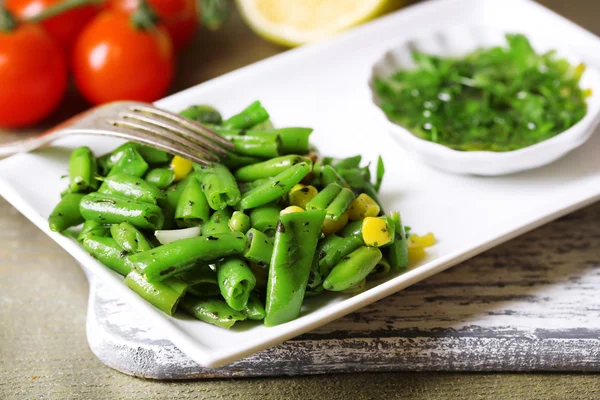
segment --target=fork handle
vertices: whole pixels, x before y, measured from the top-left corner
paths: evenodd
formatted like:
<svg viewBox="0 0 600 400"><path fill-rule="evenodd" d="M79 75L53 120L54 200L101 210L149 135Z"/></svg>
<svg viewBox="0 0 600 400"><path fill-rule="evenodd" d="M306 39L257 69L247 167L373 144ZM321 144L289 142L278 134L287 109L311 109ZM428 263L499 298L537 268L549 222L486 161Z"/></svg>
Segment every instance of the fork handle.
<svg viewBox="0 0 600 400"><path fill-rule="evenodd" d="M0 144L0 158L6 157L20 153L28 152L42 147L66 135L68 132L64 130L54 128L36 136L21 140L14 141L3 144Z"/></svg>

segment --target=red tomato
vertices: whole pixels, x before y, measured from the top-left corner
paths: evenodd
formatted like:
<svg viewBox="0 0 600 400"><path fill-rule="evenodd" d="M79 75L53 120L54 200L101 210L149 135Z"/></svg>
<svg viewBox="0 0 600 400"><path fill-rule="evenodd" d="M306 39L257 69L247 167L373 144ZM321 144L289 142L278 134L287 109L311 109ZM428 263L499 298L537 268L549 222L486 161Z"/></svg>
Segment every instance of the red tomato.
<svg viewBox="0 0 600 400"><path fill-rule="evenodd" d="M198 22L196 12L195 0L147 0L156 12L160 18L161 24L165 26L173 42L174 48L178 50L184 47L192 38L198 28ZM139 0L109 0L109 7L113 9L132 13L137 7Z"/></svg>
<svg viewBox="0 0 600 400"><path fill-rule="evenodd" d="M94 104L120 100L155 101L164 95L172 80L174 72L174 59L172 45L167 33L161 26L148 30L136 29L132 23L129 16L123 13L112 11L105 11L87 26L75 45L72 66L77 86L85 97Z"/></svg>
<svg viewBox="0 0 600 400"><path fill-rule="evenodd" d="M57 41L65 51L69 52L81 31L100 11L100 7L96 5L88 5L75 8L43 21L42 25L49 35ZM29 18L37 15L49 7L54 5L64 0L5 0L5 7L19 18Z"/></svg>
<svg viewBox="0 0 600 400"><path fill-rule="evenodd" d="M22 127L35 124L50 114L57 106L61 100L66 90L68 76L67 65L63 51L47 33L39 26L31 24L21 24L13 32L0 32L0 126L13 128Z"/></svg>

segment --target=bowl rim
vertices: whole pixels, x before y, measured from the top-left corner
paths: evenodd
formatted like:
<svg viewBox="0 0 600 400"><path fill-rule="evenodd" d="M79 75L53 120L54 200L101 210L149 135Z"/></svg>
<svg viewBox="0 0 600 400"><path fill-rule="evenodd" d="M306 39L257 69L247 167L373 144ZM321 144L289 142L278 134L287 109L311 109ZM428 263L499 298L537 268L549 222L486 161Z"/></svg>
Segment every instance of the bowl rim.
<svg viewBox="0 0 600 400"><path fill-rule="evenodd" d="M391 46L376 58L369 71L369 78L367 84L371 94L371 105L375 107L386 124L400 134L415 147L423 148L428 146L431 153L435 152L448 158L458 158L475 161L489 160L496 161L515 157L526 156L532 153L536 153L546 148L563 145L566 152L584 143L591 135L585 135L586 128L596 126L600 121L600 98L593 104L586 98L586 112L583 118L569 128L549 138L528 146L518 149L499 152L487 150L463 151L454 149L439 143L433 142L419 137L409 129L391 120L377 102L378 96L374 89L374 78L381 76L376 71L377 66L388 57L399 49L408 46L411 42L442 35L457 28L474 30L479 29L492 30L503 34L516 33L494 27L485 27L475 24L470 25L452 25L440 30L431 31L423 35L409 37ZM582 76L591 78L592 96L600 96L600 71L593 65L585 64L586 68ZM582 63L581 58L567 51L559 44L551 46L559 57L568 59L571 64L578 62ZM533 37L535 42L536 35L524 34L529 40Z"/></svg>

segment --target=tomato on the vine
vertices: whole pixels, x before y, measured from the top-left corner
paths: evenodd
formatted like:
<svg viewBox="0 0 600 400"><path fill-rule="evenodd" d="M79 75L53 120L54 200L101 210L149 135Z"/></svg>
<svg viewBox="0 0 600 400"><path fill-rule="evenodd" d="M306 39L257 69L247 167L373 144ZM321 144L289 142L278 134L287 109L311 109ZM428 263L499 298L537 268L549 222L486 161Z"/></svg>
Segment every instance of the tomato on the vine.
<svg viewBox="0 0 600 400"><path fill-rule="evenodd" d="M86 27L75 45L72 66L77 86L85 97L94 104L120 100L154 101L163 96L171 84L174 73L174 57L171 41L166 31L160 26L137 23L136 14L131 16L115 11L107 10L101 14ZM148 18L142 20L147 22Z"/></svg>
<svg viewBox="0 0 600 400"><path fill-rule="evenodd" d="M167 30L173 42L174 48L178 50L184 47L192 38L198 28L198 18L196 12L196 0L148 0L149 5L155 10L159 17L161 22ZM133 12L139 4L140 0L109 0L109 8L122 11L129 13Z"/></svg>
<svg viewBox="0 0 600 400"><path fill-rule="evenodd" d="M69 52L80 33L89 22L100 12L101 8L98 5L90 4L76 7L46 19L41 22L41 24L51 37L57 41L65 51ZM37 16L45 11L50 7L55 6L65 0L5 0L5 7L19 18L26 19Z"/></svg>
<svg viewBox="0 0 600 400"><path fill-rule="evenodd" d="M0 8L0 76L0 126L4 127L15 128L33 125L49 115L59 104L66 90L68 75L67 64L64 53L51 37L40 26L25 23L17 24L11 14Z"/></svg>

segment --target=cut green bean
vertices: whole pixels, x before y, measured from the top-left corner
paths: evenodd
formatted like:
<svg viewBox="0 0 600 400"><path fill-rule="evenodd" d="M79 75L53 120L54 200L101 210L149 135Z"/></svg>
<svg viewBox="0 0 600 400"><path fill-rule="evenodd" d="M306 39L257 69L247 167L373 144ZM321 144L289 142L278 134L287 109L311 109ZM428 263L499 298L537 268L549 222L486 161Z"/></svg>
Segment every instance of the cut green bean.
<svg viewBox="0 0 600 400"><path fill-rule="evenodd" d="M172 155L164 151L145 145L137 144L136 148L139 153L148 164L153 165L163 165L169 163L173 157Z"/></svg>
<svg viewBox="0 0 600 400"><path fill-rule="evenodd" d="M162 280L191 268L198 262L209 262L233 255L241 255L245 248L245 237L242 233L226 233L179 240L144 252L131 255L129 259L138 272L145 274L148 281L153 282Z"/></svg>
<svg viewBox="0 0 600 400"><path fill-rule="evenodd" d="M223 209L225 210L216 211L212 214L207 222L202 225L202 232L203 236L213 235L217 234L226 233L230 233L231 229L229 227L229 221L232 216L232 212L230 208Z"/></svg>
<svg viewBox="0 0 600 400"><path fill-rule="evenodd" d="M258 157L241 155L234 153L236 152L228 151L227 157L221 160L222 164L231 169L232 170L259 162L263 161L263 159Z"/></svg>
<svg viewBox="0 0 600 400"><path fill-rule="evenodd" d="M336 265L325 279L323 283L324 289L331 291L342 291L355 286L368 276L382 258L382 254L379 248L362 246L345 257Z"/></svg>
<svg viewBox="0 0 600 400"><path fill-rule="evenodd" d="M111 162L111 157L112 155L113 154L109 153L97 158L97 163L98 171L101 176L107 176L111 169L113 165Z"/></svg>
<svg viewBox="0 0 600 400"><path fill-rule="evenodd" d="M323 186L327 186L331 184L337 184L345 188L348 184L344 178L338 172L337 170L330 165L324 165L320 175L321 183Z"/></svg>
<svg viewBox="0 0 600 400"><path fill-rule="evenodd" d="M210 167L203 167L197 166L198 177L201 183L201 187L207 199L210 206L213 210L221 210L228 206L234 206L240 201L241 195L235 179L227 167L221 164L215 163Z"/></svg>
<svg viewBox="0 0 600 400"><path fill-rule="evenodd" d="M105 224L117 224L123 222L128 222L139 228L159 230L163 228L164 216L161 208L154 204L139 202L120 196L108 194L94 193L90 193L82 198L80 204L80 211L85 220L93 220Z"/></svg>
<svg viewBox="0 0 600 400"><path fill-rule="evenodd" d="M258 100L239 113L231 117L222 123L222 127L230 129L247 129L252 127L256 125L269 119L269 115L265 109L264 109Z"/></svg>
<svg viewBox="0 0 600 400"><path fill-rule="evenodd" d="M292 127L277 129L269 129L265 130L257 126L253 127L252 130L240 129L223 129L225 128L214 126L216 127L211 127L214 131L226 137L231 138L235 136L247 136L257 138L277 137L280 145L280 150L282 154L305 154L309 152L309 137L313 130L309 128Z"/></svg>
<svg viewBox="0 0 600 400"><path fill-rule="evenodd" d="M80 204L85 195L76 193L71 193L64 196L56 206L48 218L50 230L54 232L61 232L71 227L76 226L84 222L84 218L80 211Z"/></svg>
<svg viewBox="0 0 600 400"><path fill-rule="evenodd" d="M84 222L81 230L77 238L78 242L83 242L83 240L89 236L109 236L110 232L110 227L99 222L90 220Z"/></svg>
<svg viewBox="0 0 600 400"><path fill-rule="evenodd" d="M354 156L341 159L332 159L331 164L336 170L347 169L359 168L360 164L362 160L362 156L361 155L358 155Z"/></svg>
<svg viewBox="0 0 600 400"><path fill-rule="evenodd" d="M228 223L229 228L234 232L240 232L245 233L249 230L251 226L250 217L241 211L234 211Z"/></svg>
<svg viewBox="0 0 600 400"><path fill-rule="evenodd" d="M272 178L267 178L263 179L259 179L251 182L243 182L239 184L240 191L242 195L257 187L262 185L268 182L273 182Z"/></svg>
<svg viewBox="0 0 600 400"><path fill-rule="evenodd" d="M243 255L245 259L264 267L269 265L273 252L273 239L262 232L252 227L246 234L247 240L246 248Z"/></svg>
<svg viewBox="0 0 600 400"><path fill-rule="evenodd" d="M267 233L273 237L282 207L276 202L272 202L267 204L251 209L249 214L251 227L263 232Z"/></svg>
<svg viewBox="0 0 600 400"><path fill-rule="evenodd" d="M300 182L311 170L310 164L302 162L291 167L272 178L272 181L266 183L251 190L243 195L239 204L240 209L251 209L266 204L279 198L290 191L292 187Z"/></svg>
<svg viewBox="0 0 600 400"><path fill-rule="evenodd" d="M392 269L398 270L406 268L409 264L408 251L408 245L405 230L402 224L400 213L396 212L392 212L391 215L387 218L390 223L393 224L394 230L394 241L386 250L386 256Z"/></svg>
<svg viewBox="0 0 600 400"><path fill-rule="evenodd" d="M69 164L69 171L70 181L69 188L72 193L85 193L91 191L96 190L98 186L98 181L95 179L98 174L97 161L90 149L84 146L74 150L71 154Z"/></svg>
<svg viewBox="0 0 600 400"><path fill-rule="evenodd" d="M339 171L340 174L352 188L356 194L364 193L376 201L379 206L381 210L381 214L385 213L381 203L378 197L377 192L369 180L365 178L364 174L358 169L345 169Z"/></svg>
<svg viewBox="0 0 600 400"><path fill-rule="evenodd" d="M229 306L233 309L241 312L245 307L248 301L249 295L256 285L256 279L249 267L244 261L237 257L229 257L216 264L217 276L221 294Z"/></svg>
<svg viewBox="0 0 600 400"><path fill-rule="evenodd" d="M128 253L120 247L114 239L110 237L92 236L88 236L83 240L83 245L86 251L101 262L116 272L124 276L130 273L132 269L131 264L128 262L127 257Z"/></svg>
<svg viewBox="0 0 600 400"><path fill-rule="evenodd" d="M115 224L110 227L110 233L113 238L121 248L128 252L136 253L152 249L152 246L140 231L132 225L126 222L119 224Z"/></svg>
<svg viewBox="0 0 600 400"><path fill-rule="evenodd" d="M191 179L186 185L180 197L175 210L175 218L178 226L183 227L191 227L200 225L203 222L208 220L210 215L210 208L207 200L201 188L200 182L196 179Z"/></svg>
<svg viewBox="0 0 600 400"><path fill-rule="evenodd" d="M308 158L296 155L289 155L271 159L266 161L243 167L236 171L235 176L238 181L247 182L261 179L274 177L294 165L304 162L311 166L312 166L312 162Z"/></svg>
<svg viewBox="0 0 600 400"><path fill-rule="evenodd" d="M347 211L355 197L354 193L350 190L346 188L342 188L341 190L327 207L326 209L328 218L336 222L342 215L346 211Z"/></svg>
<svg viewBox="0 0 600 400"><path fill-rule="evenodd" d="M318 259L318 272L323 277L327 276L334 266L340 262L345 257L364 244L361 238L355 236L341 237L334 234L328 236L318 244L316 255Z"/></svg>
<svg viewBox="0 0 600 400"><path fill-rule="evenodd" d="M335 183L334 183L327 186L323 189L312 199L306 204L306 210L322 210L327 208L336 197L342 190L341 186Z"/></svg>
<svg viewBox="0 0 600 400"><path fill-rule="evenodd" d="M123 151L118 159L110 171L108 175L109 176L120 173L141 177L145 174L149 167L147 163L137 150L135 145L131 144L123 149Z"/></svg>
<svg viewBox="0 0 600 400"><path fill-rule="evenodd" d="M156 204L165 198L165 194L161 190L139 177L125 174L123 173L115 173L103 179L103 183L98 190L98 193L116 195L141 202Z"/></svg>
<svg viewBox="0 0 600 400"><path fill-rule="evenodd" d="M256 293L252 292L249 297L246 305L242 311L243 314L247 316L248 319L253 320L264 320L266 313L263 303L259 297Z"/></svg>
<svg viewBox="0 0 600 400"><path fill-rule="evenodd" d="M166 189L174 183L175 179L175 175L173 171L169 169L165 168L155 168L148 172L145 178L146 181L159 189Z"/></svg>
<svg viewBox="0 0 600 400"><path fill-rule="evenodd" d="M247 318L243 313L234 310L226 304L226 302L220 299L202 299L187 295L183 298L180 303L181 308L194 317L204 322L228 329L232 327L236 322L246 320Z"/></svg>
<svg viewBox="0 0 600 400"><path fill-rule="evenodd" d="M211 106L207 105L194 105L189 107L180 113L180 115L204 124L211 124L220 125L222 122L222 117L218 110Z"/></svg>
<svg viewBox="0 0 600 400"><path fill-rule="evenodd" d="M234 144L234 152L243 156L260 157L270 158L279 156L281 154L280 149L281 144L278 136L271 137L262 138L258 137L235 137L227 138Z"/></svg>
<svg viewBox="0 0 600 400"><path fill-rule="evenodd" d="M187 284L177 278L170 278L162 282L156 282L150 283L139 273L135 271L131 271L126 277L124 283L130 288L151 304L169 315L173 315L175 312L179 303L185 294L187 289Z"/></svg>
<svg viewBox="0 0 600 400"><path fill-rule="evenodd" d="M321 228L326 214L324 210L315 210L281 215L276 231L274 250L269 271L269 277L267 286L266 317L264 322L266 326L273 326L290 321L298 317L302 304L318 239L321 234Z"/></svg>

